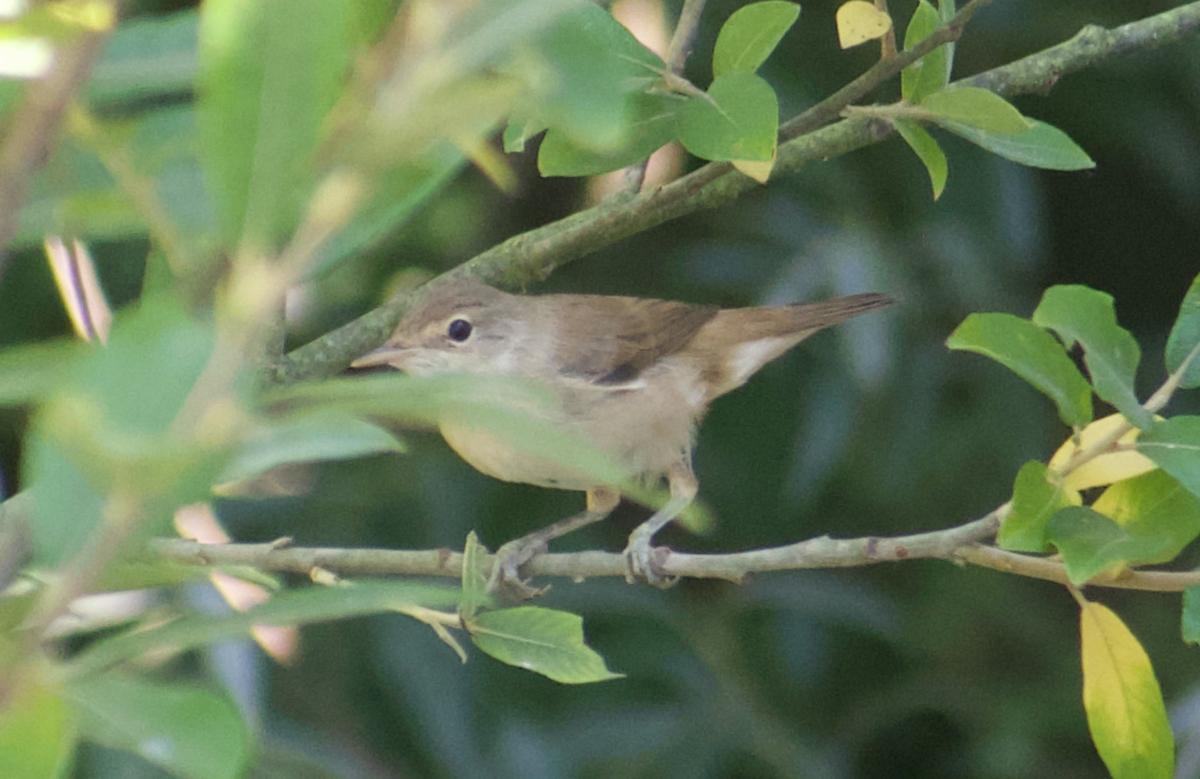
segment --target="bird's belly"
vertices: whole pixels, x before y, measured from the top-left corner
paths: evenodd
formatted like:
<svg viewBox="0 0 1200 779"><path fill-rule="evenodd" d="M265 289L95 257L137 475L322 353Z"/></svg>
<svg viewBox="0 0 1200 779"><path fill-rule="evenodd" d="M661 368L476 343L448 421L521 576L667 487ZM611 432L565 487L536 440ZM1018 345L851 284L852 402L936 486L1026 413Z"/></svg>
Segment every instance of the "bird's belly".
<svg viewBox="0 0 1200 779"><path fill-rule="evenodd" d="M509 440L479 424L454 420L443 420L438 427L451 448L478 471L504 481L533 484L539 486L584 491L599 486L603 480L593 477L581 469L531 451L531 446L521 446L519 441Z"/></svg>
<svg viewBox="0 0 1200 779"><path fill-rule="evenodd" d="M696 415L689 398L682 394L674 382L666 383L653 376L644 386L634 389L605 392L575 400L583 404L583 411L573 415L585 421L580 426L580 432L600 449L628 469L631 475L654 477L662 476L673 464L690 461Z"/></svg>
<svg viewBox="0 0 1200 779"><path fill-rule="evenodd" d="M546 421L564 433L589 443L616 465L622 477L659 477L677 462L689 462L695 418L689 405L667 388L653 384L639 389L621 390L583 390L561 393L559 406ZM439 426L445 440L462 458L482 473L506 481L583 491L610 483L576 466L534 452L530 442L507 438L477 422L448 418L440 421Z"/></svg>

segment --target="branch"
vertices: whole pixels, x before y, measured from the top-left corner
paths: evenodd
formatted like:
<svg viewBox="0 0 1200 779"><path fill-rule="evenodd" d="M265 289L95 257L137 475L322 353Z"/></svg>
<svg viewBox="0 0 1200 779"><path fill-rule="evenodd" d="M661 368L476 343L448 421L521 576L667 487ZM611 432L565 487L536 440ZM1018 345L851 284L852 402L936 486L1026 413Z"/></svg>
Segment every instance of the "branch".
<svg viewBox="0 0 1200 779"><path fill-rule="evenodd" d="M1002 95L1029 93L1047 93L1063 76L1103 64L1134 52L1151 50L1196 34L1200 29L1200 2L1192 2L1145 19L1109 29L1089 24L1070 40L1014 62L957 82L961 84L984 88Z"/></svg>
<svg viewBox="0 0 1200 779"><path fill-rule="evenodd" d="M692 49L698 30L700 20L705 4L705 0L685 0L665 57L665 63L668 71L677 75L681 75L688 56Z"/></svg>
<svg viewBox="0 0 1200 779"><path fill-rule="evenodd" d="M981 566L1019 575L1067 583L1066 571L1058 560L1008 552L980 543L994 535L1008 507L1007 503L986 516L963 525L939 531L887 538L834 539L826 536L778 547L730 554L693 554L661 549L663 572L670 577L720 579L741 583L750 574L786 570L853 567L915 559L939 559ZM463 555L448 549L400 550L290 547L279 543L207 545L184 539L152 539L150 545L152 552L173 562L199 566L249 566L264 571L310 574L319 568L348 576L383 575L412 575L460 578ZM569 553L547 553L534 558L524 569L532 576L568 577L577 581L591 577L625 577L629 571L623 554L595 551ZM1089 585L1172 593L1200 583L1200 572L1128 571L1097 576Z"/></svg>
<svg viewBox="0 0 1200 779"><path fill-rule="evenodd" d="M753 180L735 171L729 163L710 163L656 191L618 195L594 207L504 241L448 273L472 276L501 287L517 289L546 278L558 267L619 240L683 216L723 205L757 186ZM1200 30L1200 2L1195 2L1109 31L1091 25L1066 42L1020 60L955 83L988 88L1006 95L1028 92L1047 92L1062 76L1134 52L1175 42ZM783 136L792 138L779 146L776 172L793 173L807 163L834 158L882 140L894 132L887 124L856 117L823 127L849 105L894 76L903 67L944 42L956 39L968 17L991 0L977 0L965 6L952 22L915 48L879 63L842 90L782 126ZM269 379L279 384L329 375L344 370L355 357L381 344L391 333L411 300L409 294L400 295L344 326L294 350L271 368Z"/></svg>
<svg viewBox="0 0 1200 779"><path fill-rule="evenodd" d="M812 131L837 119L845 108L856 103L879 86L897 76L902 70L943 44L959 40L965 26L975 14L995 0L975 0L966 5L944 26L939 28L911 49L906 50L889 59L882 59L864 73L832 95L801 113L781 126L780 135L782 139L791 139Z"/></svg>

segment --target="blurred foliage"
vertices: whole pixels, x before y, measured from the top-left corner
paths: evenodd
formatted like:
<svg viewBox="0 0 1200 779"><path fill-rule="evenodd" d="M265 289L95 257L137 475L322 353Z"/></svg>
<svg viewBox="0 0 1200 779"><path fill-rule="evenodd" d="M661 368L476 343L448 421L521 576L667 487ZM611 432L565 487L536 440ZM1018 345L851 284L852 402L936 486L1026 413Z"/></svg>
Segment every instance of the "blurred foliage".
<svg viewBox="0 0 1200 779"><path fill-rule="evenodd" d="M666 592L615 581L561 582L538 604L584 614L588 641L624 679L594 685L564 686L473 654L466 666L423 625L391 613L305 626L297 659L273 666L248 642L210 644L137 676L74 691L98 716L78 723L35 681L21 715L58 724L53 734L37 733L36 771L55 765L74 732L90 736L67 776L156 777L189 770L190 744L163 745L138 730L113 733L102 720L124 706L126 722L175 717L238 770L242 727L253 732L253 777L604 777L1096 777L1104 774L1081 708L1077 605L1060 586L935 561L764 576L743 585L687 581ZM943 134L949 181L935 204L922 165L898 138L778 179L726 207L672 221L566 266L539 289L641 295L732 305L814 298L877 288L901 300L888 316L857 320L796 349L711 410L698 443L696 470L718 529L703 538L668 529L661 542L684 549L727 552L821 536L893 535L958 525L1007 499L1022 463L1047 457L1066 435L1053 404L995 363L945 349L944 339L972 311L1005 311L1027 318L1049 284L1084 284L1108 292L1143 350L1137 396L1158 385L1168 330L1197 268L1200 202L1200 48L1192 42L1132 56L1066 79L1045 95L1014 98L1017 108L1067 131L1098 164L1086 174L1025 169ZM148 246L177 248L168 271L201 287L239 245L275 246L299 219L313 181L291 181L286 159L255 160L253 127L203 125L196 105L247 98L207 91L197 63L204 39L190 3L140 0L114 35L84 94L104 137L66 133L33 185L9 266L0 281L0 347L71 336L39 244L48 231L87 238L113 307L125 308L142 293ZM478 84L472 95L395 94L394 115L439 102L403 139L367 134L357 164L381 169L364 206L289 295L290 344L301 344L381 302L388 292L450 268L499 241L577 210L591 199L588 180L538 177L535 142L508 160L516 179L503 193L460 145L440 142L441 122L482 136L499 129L501 91ZM54 511L100 518L93 485L162 479L164 504L190 501L233 460L231 438L175 451L169 425L187 387L155 383L203 360L220 336L215 325L166 305L128 312L115 357L80 361L36 419L27 410L0 408L0 484L9 495L46 472L69 484ZM405 453L294 467L273 494L219 499L216 512L237 541L268 541L288 535L302 545L459 548L472 528L490 547L578 510L581 496L491 481L457 459L434 434L401 431ZM1086 23L1117 25L1173 7L1170 2L1000 0L974 19L956 50L955 76L970 75L1067 39ZM1124 617L1151 657L1180 741L1179 776L1200 771L1200 681L1193 649L1180 642L1176 596L1108 591L1092 594ZM872 45L839 50L832 4L811 4L760 69L788 118L850 81L878 58ZM302 104L270 105L264 120L295 134L286 152L334 169L313 126L331 103L351 128L362 106L316 91ZM345 47L327 50L319 72L335 81L382 32L398 3L377 0L324 24L340 24ZM118 187L109 151L124 147L178 232L166 239ZM709 85L719 29L741 3L708 3L685 75L692 84ZM557 542L556 549L619 548L645 510L626 504L608 521ZM463 35L447 62L474 73L510 40ZM220 611L200 583L165 589L153 609ZM312 22L276 3L277 20L245 18L271 46L270 30L312 30ZM36 539L48 563L85 540L76 525ZM80 469L88 445L119 466L98 474ZM180 699L164 714L141 701L165 685ZM146 429L114 443L103 425L115 418ZM98 385L116 405L102 411L74 401ZM356 452L390 452L401 443L366 435ZM267 459L288 441L259 423ZM272 187L256 192L247 168L259 164ZM25 619L11 602L1 616L7 629ZM250 387L238 383L229 397L252 406ZM899 79L870 100L898 99ZM916 2L894 2L892 13L907 19ZM1194 392L1172 408L1197 410ZM423 590L409 601L437 605Z"/></svg>

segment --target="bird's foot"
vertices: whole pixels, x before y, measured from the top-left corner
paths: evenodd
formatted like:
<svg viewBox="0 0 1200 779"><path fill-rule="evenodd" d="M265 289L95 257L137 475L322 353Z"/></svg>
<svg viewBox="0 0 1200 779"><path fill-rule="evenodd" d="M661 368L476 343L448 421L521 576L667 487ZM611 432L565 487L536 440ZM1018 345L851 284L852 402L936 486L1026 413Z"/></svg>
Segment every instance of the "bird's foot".
<svg viewBox="0 0 1200 779"><path fill-rule="evenodd" d="M546 551L547 546L545 541L539 538L524 537L506 543L497 550L494 565L486 587L487 592L493 594L501 592L510 597L520 600L527 600L544 593L549 587L538 588L532 586L520 574L521 567L538 555Z"/></svg>
<svg viewBox="0 0 1200 779"><path fill-rule="evenodd" d="M656 587L665 588L672 586L678 581L678 577L668 575L663 567L672 550L666 547L655 547L651 546L652 533L639 533L639 527L631 535L624 553L628 569L626 580L630 585L641 579Z"/></svg>

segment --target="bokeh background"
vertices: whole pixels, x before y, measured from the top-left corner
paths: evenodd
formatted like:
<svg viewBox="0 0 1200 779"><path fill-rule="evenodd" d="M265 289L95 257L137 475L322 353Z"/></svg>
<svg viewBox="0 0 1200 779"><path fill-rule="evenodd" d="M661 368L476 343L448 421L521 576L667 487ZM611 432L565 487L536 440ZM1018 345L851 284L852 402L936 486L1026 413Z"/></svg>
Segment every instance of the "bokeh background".
<svg viewBox="0 0 1200 779"><path fill-rule="evenodd" d="M1200 43L1191 40L1065 78L1047 95L1015 98L1021 111L1066 130L1098 162L1095 171L1067 174L1024 169L942 135L950 160L949 186L936 203L920 163L897 138L778 180L724 208L684 218L603 249L558 271L539 290L635 294L735 306L880 290L900 300L894 308L813 338L714 407L702 430L695 460L703 497L719 524L703 538L672 528L659 538L677 548L727 552L813 537L903 534L961 524L1003 503L1022 462L1047 458L1067 435L1048 401L996 364L944 348L945 338L970 311L1031 313L1046 285L1086 284L1114 295L1119 319L1143 345L1142 394L1163 380L1162 346L1185 289L1200 269ZM475 654L465 666L428 629L401 616L380 616L306 628L293 666L274 666L249 643L219 647L198 657L190 673L226 685L256 724L262 753L253 775L268 777L913 777L1100 777L1106 773L1089 740L1081 702L1076 603L1061 586L940 562L917 561L863 568L763 576L744 585L687 581L665 592L615 581L556 582L543 604L584 614L589 641L625 679L588 686L562 686ZM292 536L302 545L459 548L471 528L491 547L579 509L583 496L495 482L471 470L433 434L414 432L409 453L312 468L292 475L294 495L223 500L217 511L238 541ZM531 152L510 159L520 183L508 194L468 168L393 237L295 291L292 342L296 346L366 311L393 290L446 270L505 238L577 211L596 197L594 181L540 178ZM957 52L956 76L967 76L1063 41L1087 24L1118 25L1174 6L1157 0L999 1L975 18ZM1153 659L1181 744L1181 777L1200 772L1200 664L1179 638L1177 595L1094 592L1128 622ZM843 85L873 62L878 47L837 50L832 2L813 2L764 69L788 117ZM0 288L0 346L69 332L35 234L28 231ZM139 294L147 238L128 230L93 241L103 283L117 306ZM556 549L619 548L646 511L625 505L610 521L561 540ZM125 754L91 747L78 760L77 777L155 777L159 771ZM716 30L739 3L715 0L708 5L686 76L705 87ZM25 415L0 410L0 474L15 491ZM170 104L186 112L191 97L185 70L178 91L110 107L134 115ZM185 26L191 4L140 2L136 13ZM201 588L185 593L202 608L219 608ZM645 5L671 23L679 4ZM1176 409L1200 407L1194 393L1178 398ZM892 10L907 19L913 4L897 0Z"/></svg>

